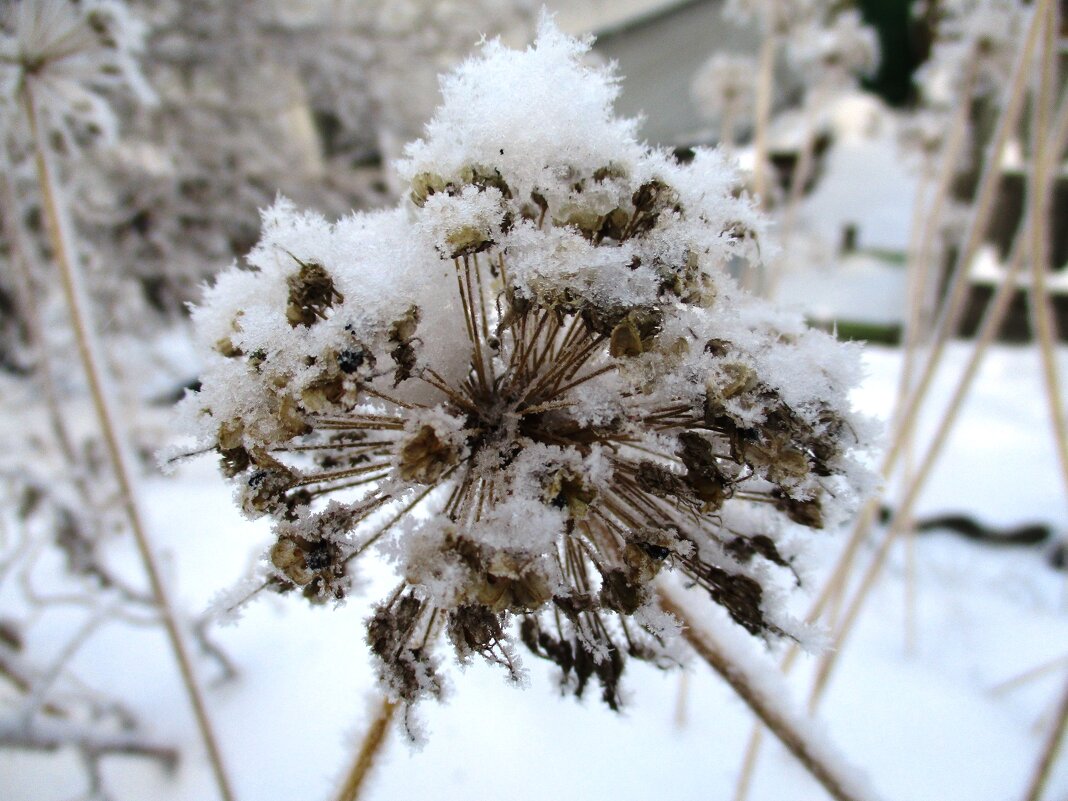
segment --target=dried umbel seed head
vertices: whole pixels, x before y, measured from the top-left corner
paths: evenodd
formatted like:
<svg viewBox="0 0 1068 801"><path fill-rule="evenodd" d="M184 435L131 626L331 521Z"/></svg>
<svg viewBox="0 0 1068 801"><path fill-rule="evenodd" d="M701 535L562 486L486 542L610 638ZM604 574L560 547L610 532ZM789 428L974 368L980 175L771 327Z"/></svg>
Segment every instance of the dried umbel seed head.
<svg viewBox="0 0 1068 801"><path fill-rule="evenodd" d="M299 271L289 276L287 280L289 290L286 317L292 327L300 325L309 327L326 316L325 311L345 299L336 290L332 278L320 264L312 262L305 262L293 257L299 266Z"/></svg>
<svg viewBox="0 0 1068 801"><path fill-rule="evenodd" d="M345 595L347 587L345 562L341 550L336 543L326 540L313 541L296 534L288 534L280 536L269 552L270 563L278 572L284 588L287 582L301 588L305 597L313 601L321 601L326 599L341 600Z"/></svg>
<svg viewBox="0 0 1068 801"><path fill-rule="evenodd" d="M610 706L619 706L619 684L628 658L668 665L673 622L658 610L653 583L674 572L722 606L744 629L768 638L802 633L776 600L796 584L787 527L829 525L863 473L851 458L863 429L845 400L854 371L850 352L739 291L725 274L728 263L755 258L762 224L719 155L701 150L686 166L637 143L633 124L610 114L617 87L609 74L582 66L583 46L546 24L536 47L518 54L494 43L443 84L445 103L401 166L412 193L396 210L358 215L332 224L281 203L266 213L263 239L248 258L255 269L224 273L194 316L209 354L201 390L185 402L194 425L219 452L250 510L277 519L277 543L271 555L279 588L299 586L316 599L334 597L345 584L337 570L376 544L397 564L400 584L371 616L367 638L390 695L407 703L441 694L440 647L446 640L463 661L477 654L519 676L515 640L560 668L562 686L579 695L594 681ZM213 346L223 335L232 338L226 356ZM467 227L480 232L457 247ZM534 110L520 98L541 98Z"/></svg>

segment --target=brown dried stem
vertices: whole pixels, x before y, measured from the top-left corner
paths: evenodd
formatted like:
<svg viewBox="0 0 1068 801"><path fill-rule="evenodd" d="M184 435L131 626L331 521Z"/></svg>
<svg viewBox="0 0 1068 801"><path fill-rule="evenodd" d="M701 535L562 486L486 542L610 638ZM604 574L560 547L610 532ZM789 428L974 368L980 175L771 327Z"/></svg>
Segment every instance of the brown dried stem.
<svg viewBox="0 0 1068 801"><path fill-rule="evenodd" d="M972 353L941 419L935 434L905 492L898 509L836 633L833 648L822 658L809 702L814 706L822 694L842 647L887 559L891 545L903 531L928 477L941 453L985 355L998 330L1010 304L1024 256L1033 244L1030 235L1037 223L1033 214L1048 207L1045 201L1029 203L1027 213L1014 242L1009 265L991 301L980 327ZM1068 143L1068 96L1061 100L1050 149L1043 149L1042 163L1034 162L1030 191L1032 195L1049 196L1052 190L1053 165L1059 158Z"/></svg>
<svg viewBox="0 0 1068 801"><path fill-rule="evenodd" d="M70 224L58 193L52 152L39 110L35 105L32 80L27 80L22 87L23 106L34 140L37 175L44 213L79 355L83 366L110 465L117 481L123 508L132 532L169 640L206 749L221 797L226 801L233 801L234 797L187 646L168 591L163 581L149 538L134 486L135 469L119 432L118 421L109 394L102 360L97 348L89 316L90 312L75 262L76 253Z"/></svg>
<svg viewBox="0 0 1068 801"><path fill-rule="evenodd" d="M781 711L780 703L766 697L758 687L758 683L741 664L731 658L726 649L708 630L695 625L693 616L689 613L674 591L662 585L658 589L659 606L683 623L683 636L700 657L727 682L736 693L811 775L820 783L830 796L838 801L860 801L862 797L851 787L850 782L843 777L839 768L826 758L819 747L808 738L802 730Z"/></svg>
<svg viewBox="0 0 1068 801"><path fill-rule="evenodd" d="M361 743L355 760L343 783L336 801L357 801L368 776L384 746L389 727L396 709L397 704L383 697L377 707L376 713Z"/></svg>
<svg viewBox="0 0 1068 801"><path fill-rule="evenodd" d="M1062 745L1068 725L1068 682L1066 682L1063 694L1059 704L1056 717L1037 763L1026 792L1025 801L1040 801L1057 755Z"/></svg>

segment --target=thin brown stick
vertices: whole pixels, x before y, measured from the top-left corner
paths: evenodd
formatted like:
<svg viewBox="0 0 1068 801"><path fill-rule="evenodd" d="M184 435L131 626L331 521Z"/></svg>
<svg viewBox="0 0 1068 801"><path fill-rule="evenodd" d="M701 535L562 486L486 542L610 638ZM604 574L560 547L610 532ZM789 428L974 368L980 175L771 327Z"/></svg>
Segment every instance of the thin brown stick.
<svg viewBox="0 0 1068 801"><path fill-rule="evenodd" d="M857 619L886 562L893 544L907 527L914 506L941 453L985 355L1007 311L1015 285L1015 278L1020 269L1024 244L1022 238L1017 243L1017 252L1009 271L992 299L971 356L942 418L937 431L912 479L898 508L873 558L845 612L834 637L833 645L821 659L810 697L810 708L814 708L826 687L832 670Z"/></svg>
<svg viewBox="0 0 1068 801"><path fill-rule="evenodd" d="M769 201L766 164L768 153L768 132L770 121L773 87L773 75L777 44L777 38L774 31L770 29L764 31L762 44L760 49L755 104L754 159L753 186L757 201L762 209L767 209Z"/></svg>
<svg viewBox="0 0 1068 801"><path fill-rule="evenodd" d="M1057 714L1032 775L1025 796L1025 801L1039 801L1042 796L1054 763L1064 740L1066 729L1068 729L1068 683L1067 681L1057 710Z"/></svg>
<svg viewBox="0 0 1068 801"><path fill-rule="evenodd" d="M694 619L672 589L662 585L658 589L658 600L662 609L672 615L684 625L683 636L703 660L719 674L806 770L837 801L859 801L863 797L841 773L840 768L827 759L819 745L811 740L782 710L781 705L766 697L758 686L758 682L748 669L730 657L725 647L705 628L695 625Z"/></svg>
<svg viewBox="0 0 1068 801"><path fill-rule="evenodd" d="M763 741L764 727L759 721L754 724L747 742L745 754L735 789L733 801L744 801L748 797Z"/></svg>
<svg viewBox="0 0 1068 801"><path fill-rule="evenodd" d="M883 461L881 472L884 477L889 475L902 452L918 416L919 409L927 397L946 347L960 320L969 287L970 266L987 230L994 208L1000 181L1002 157L1010 137L1016 128L1023 110L1031 64L1042 25L1042 15L1048 10L1051 0L1037 0L1037 6L1019 52L1012 79L1006 94L982 171L963 243L956 258L946 291L946 299L940 312L930 353L914 389L910 392L908 401L900 412L892 441Z"/></svg>
<svg viewBox="0 0 1068 801"><path fill-rule="evenodd" d="M1047 278L1050 262L1050 226L1053 210L1051 193L1035 192L1031 196L1032 244L1031 274L1032 284L1028 295L1032 323L1039 347L1043 380L1058 464L1068 499L1068 424L1064 412L1064 400L1055 352L1058 335ZM1054 4L1049 7L1038 94L1035 106L1033 159L1036 172L1035 185L1044 185L1047 171L1054 168L1045 155L1050 143L1048 139L1056 79L1056 33L1059 28L1058 7Z"/></svg>
<svg viewBox="0 0 1068 801"><path fill-rule="evenodd" d="M361 743L355 760L344 781L335 801L357 801L369 774L386 741L386 736L397 705L386 698L382 698L377 707L376 713Z"/></svg>
<svg viewBox="0 0 1068 801"><path fill-rule="evenodd" d="M989 688L988 692L994 696L1001 695L1062 668L1068 668L1068 655L1062 655L1004 680Z"/></svg>
<svg viewBox="0 0 1068 801"><path fill-rule="evenodd" d="M1015 130L1026 94L1028 71L1040 28L1040 19L1035 16L1027 32L1006 97L978 190L964 245L958 255L947 292L948 298L944 305L937 325L932 348L919 379L896 415L893 434L878 471L884 480L890 476L910 439L920 408L927 397L950 335L956 326L966 293L969 266L985 231L992 212L1000 161L1010 133ZM831 580L840 591L852 568L852 562L861 544L869 535L879 499L872 499L857 518L847 544L832 573ZM1047 9L1049 0L1038 0Z"/></svg>
<svg viewBox="0 0 1068 801"><path fill-rule="evenodd" d="M122 504L178 666L207 753L220 795L226 801L234 801L234 796L188 649L177 616L154 554L134 486L135 470L119 433L118 423L107 389L102 360L97 352L89 316L90 312L74 260L76 251L66 210L59 200L51 150L33 97L33 80L27 80L22 86L23 104L34 141L37 175L45 218L73 330L109 461L119 487Z"/></svg>

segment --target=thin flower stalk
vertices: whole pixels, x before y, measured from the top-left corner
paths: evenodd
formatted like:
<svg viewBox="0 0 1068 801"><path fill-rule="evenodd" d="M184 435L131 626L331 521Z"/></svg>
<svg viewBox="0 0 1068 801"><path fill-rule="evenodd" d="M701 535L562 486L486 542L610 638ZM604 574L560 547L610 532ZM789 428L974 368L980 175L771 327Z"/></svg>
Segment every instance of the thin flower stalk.
<svg viewBox="0 0 1068 801"><path fill-rule="evenodd" d="M1056 359L1055 348L1058 337L1052 309L1052 300L1047 278L1050 266L1050 237L1052 214L1052 196L1048 193L1034 193L1031 198L1032 241L1031 286L1028 295L1033 328L1038 342L1042 373L1053 436L1053 443L1068 501L1068 421L1065 417L1064 397ZM1056 82L1057 46L1060 17L1058 4L1052 4L1048 7L1034 122L1033 158L1037 169L1051 170L1054 164L1044 157L1048 144L1046 132L1049 128ZM1036 182L1041 186L1047 179L1045 175L1037 175Z"/></svg>
<svg viewBox="0 0 1068 801"><path fill-rule="evenodd" d="M758 59L758 68L755 109L753 187L756 196L762 208L767 209L770 201L767 170L769 125L770 125L775 63L777 50L777 35L770 28L764 32Z"/></svg>
<svg viewBox="0 0 1068 801"><path fill-rule="evenodd" d="M852 776L844 773L838 758L829 754L825 744L815 741L800 723L801 717L791 713L785 700L788 694L784 686L773 698L767 690L766 678L754 676L751 668L741 663L708 626L700 626L676 591L661 585L659 589L660 606L683 622L683 636L696 653L718 674L723 678L739 697L797 760L802 767L837 801L858 801L875 797Z"/></svg>
<svg viewBox="0 0 1068 801"><path fill-rule="evenodd" d="M988 692L993 696L1002 695L1063 668L1068 668L1068 653L1024 671L1000 682L989 688Z"/></svg>
<svg viewBox="0 0 1068 801"><path fill-rule="evenodd" d="M33 80L27 80L22 87L23 108L34 140L37 175L48 231L81 362L85 373L108 459L117 482L124 512L132 532L181 674L221 797L227 801L233 801L234 797L187 646L150 542L136 491L134 461L126 449L110 397L102 360L90 320L90 310L74 258L76 253L71 225L59 193L52 152L39 111L35 104Z"/></svg>
<svg viewBox="0 0 1068 801"><path fill-rule="evenodd" d="M355 760L340 789L335 801L358 801L365 786L368 776L379 758L386 742L390 724L397 708L397 704L383 697L376 706L375 714L362 740Z"/></svg>
<svg viewBox="0 0 1068 801"><path fill-rule="evenodd" d="M1004 149L1019 120L1025 98L1030 66L1041 27L1039 13L1048 8L1050 0L1039 0L1015 65L1011 86L1007 89L997 127L990 146L963 244L954 265L928 355L921 374L895 418L898 422L894 429L888 448L881 461L878 473L885 481L891 474L908 445L921 408L927 397L951 334L956 327L966 297L968 269L987 227L993 208ZM879 503L878 498L871 498L864 506L857 518L849 538L828 580L837 592L841 590L853 568L853 561L861 543L869 536Z"/></svg>
<svg viewBox="0 0 1068 801"><path fill-rule="evenodd" d="M76 464L74 445L61 410L49 350L35 300L35 294L26 233L20 221L18 200L11 182L9 169L5 168L0 170L0 212L4 222L4 233L11 249L11 261L19 299L19 307L24 319L28 344L35 358L34 370L35 376L40 382L56 442L68 465ZM81 496L88 499L89 493L78 473L76 479Z"/></svg>
<svg viewBox="0 0 1068 801"><path fill-rule="evenodd" d="M894 430L901 428L901 419L914 384L915 362L919 346L924 337L921 326L926 299L926 291L930 286L930 278L936 259L935 241L941 228L947 203L968 136L972 89L977 77L978 65L974 58L968 61L966 76L963 81L962 101L953 116L943 149L939 156L941 166L929 205L916 201L913 232L920 232L919 241L909 252L909 287L905 334L905 355L898 389Z"/></svg>
<svg viewBox="0 0 1068 801"><path fill-rule="evenodd" d="M1049 734L1044 744L1024 796L1025 801L1040 801L1044 793L1057 756L1063 744L1068 726L1068 682L1066 682Z"/></svg>
<svg viewBox="0 0 1068 801"><path fill-rule="evenodd" d="M1029 216L1022 221L1010 257L1010 262L981 325L972 354L939 426L934 445L930 446L918 471L908 480L905 498L881 543L866 574L861 578L857 591L842 620L837 623L835 645L821 660L809 703L815 705L821 696L845 637L852 626L889 553L892 542L909 529L911 509L929 473L946 438L985 353L1007 312L1033 227ZM806 620L812 623L828 612L834 612L844 595L855 558L872 527L878 510L879 498L872 498L864 504L857 517L854 530L819 596L812 606ZM759 754L763 730L758 722L749 738L734 797L736 801L746 799ZM1054 154L1062 153L1068 141L1068 104L1062 103L1050 139L1053 144L1049 151ZM789 671L800 652L796 645L790 645L781 665L782 671ZM1045 190L1032 191L1032 195L1049 194L1052 177L1045 171L1036 171L1036 178L1040 176ZM893 465L893 461L884 459L883 474ZM1044 161L1047 169L1056 161L1048 157ZM838 621L836 612L828 619Z"/></svg>
<svg viewBox="0 0 1068 801"><path fill-rule="evenodd" d="M967 295L971 264L987 230L996 200L1002 161L1007 143L1017 127L1026 99L1031 67L1042 26L1043 15L1047 13L1052 0L1038 0L1018 55L1011 82L1006 90L996 128L987 151L964 238L947 283L946 294L936 324L930 352L915 386L897 418L900 422L881 465L880 474L887 478L901 456L923 403L927 397L949 340L957 328Z"/></svg>

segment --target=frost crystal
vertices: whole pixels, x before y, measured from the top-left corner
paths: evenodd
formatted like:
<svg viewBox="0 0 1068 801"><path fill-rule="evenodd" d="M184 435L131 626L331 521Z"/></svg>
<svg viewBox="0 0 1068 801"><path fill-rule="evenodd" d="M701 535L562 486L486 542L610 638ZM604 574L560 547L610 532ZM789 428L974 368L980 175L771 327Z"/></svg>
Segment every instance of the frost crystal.
<svg viewBox="0 0 1068 801"><path fill-rule="evenodd" d="M536 45L519 53L492 42L443 82L444 103L400 167L410 194L396 210L354 215L333 224L281 201L265 213L263 238L248 257L248 267L223 273L193 316L208 359L201 390L185 400L186 415L206 444L215 447L247 513L275 517L278 538L269 555L278 589L297 588L314 601L345 596L348 563L375 543L395 560L402 581L370 618L367 639L392 696L408 702L442 691L435 645L444 633L462 661L477 653L520 676L514 640L562 668L564 685L579 694L595 679L607 704L617 706L625 656L665 664L671 627L656 607L653 582L662 571L679 570L752 634L775 637L795 630L779 600L796 579L784 533L789 521L816 530L835 514L861 474L850 458L859 434L844 394L856 377L852 352L739 291L725 273L732 261L757 259L762 223L719 154L703 150L686 166L637 142L634 122L612 115L618 85L611 72L582 65L588 43L568 38L545 19Z"/></svg>

